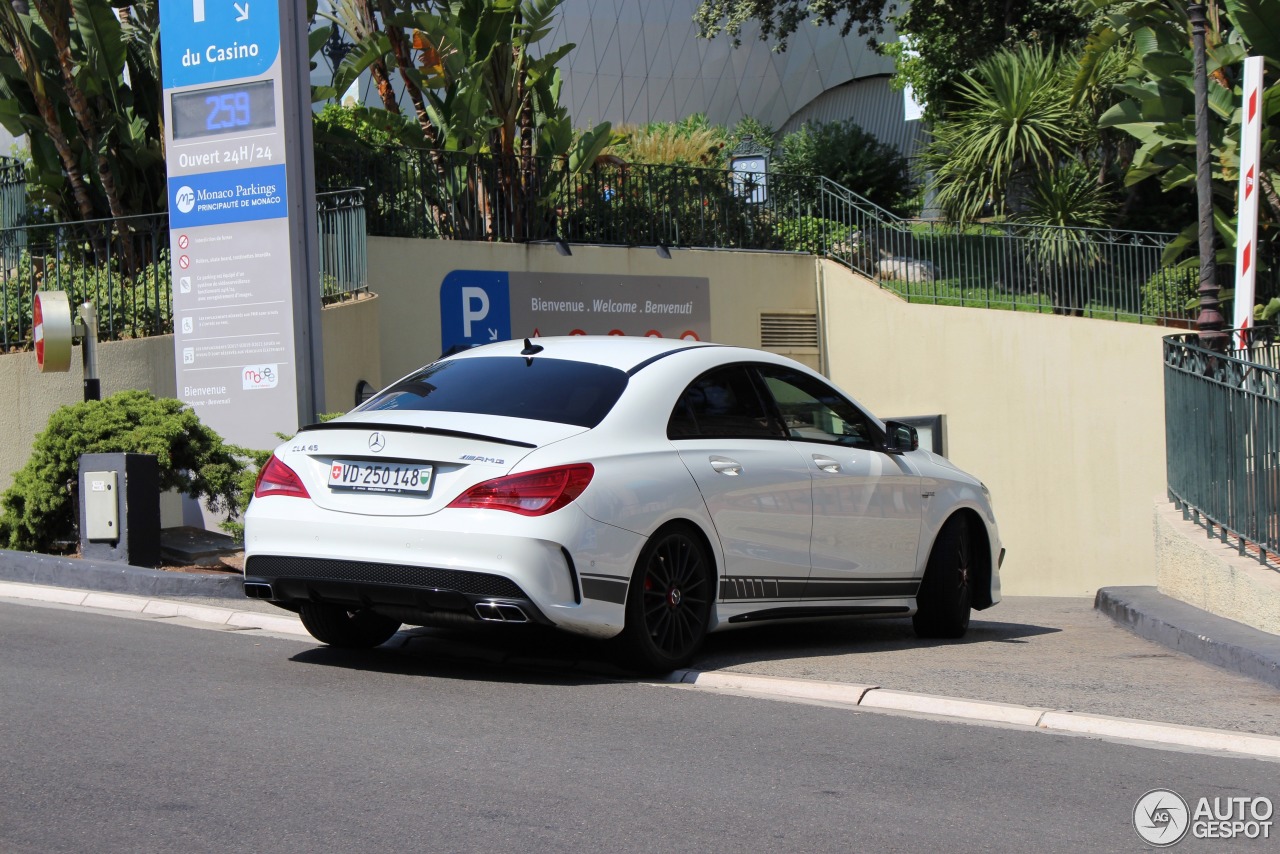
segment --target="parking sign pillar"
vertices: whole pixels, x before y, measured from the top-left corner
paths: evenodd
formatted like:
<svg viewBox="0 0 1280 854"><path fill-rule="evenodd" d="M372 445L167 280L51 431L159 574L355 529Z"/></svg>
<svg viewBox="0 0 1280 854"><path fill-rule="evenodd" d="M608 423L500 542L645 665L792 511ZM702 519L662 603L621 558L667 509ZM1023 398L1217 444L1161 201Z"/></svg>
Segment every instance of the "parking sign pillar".
<svg viewBox="0 0 1280 854"><path fill-rule="evenodd" d="M174 345L178 397L190 405L204 422L238 445L262 449L275 446L277 433L292 433L323 409L318 264L305 4L282 0L193 4L190 0L161 0L165 125L173 285Z"/></svg>

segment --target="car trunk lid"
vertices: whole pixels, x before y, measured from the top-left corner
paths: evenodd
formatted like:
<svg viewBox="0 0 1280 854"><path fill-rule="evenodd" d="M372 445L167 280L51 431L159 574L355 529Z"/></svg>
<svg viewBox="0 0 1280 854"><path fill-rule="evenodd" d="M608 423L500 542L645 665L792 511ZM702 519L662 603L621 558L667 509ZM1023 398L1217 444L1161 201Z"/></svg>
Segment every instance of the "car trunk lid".
<svg viewBox="0 0 1280 854"><path fill-rule="evenodd" d="M313 501L320 507L338 512L386 516L417 516L437 513L473 485L505 474L533 450L583 432L585 428L573 425L474 414L373 412L359 417L350 416L304 429L280 448L283 460L300 476ZM425 492L379 491L363 485L329 486L330 473L336 462L402 464L431 469L430 489Z"/></svg>

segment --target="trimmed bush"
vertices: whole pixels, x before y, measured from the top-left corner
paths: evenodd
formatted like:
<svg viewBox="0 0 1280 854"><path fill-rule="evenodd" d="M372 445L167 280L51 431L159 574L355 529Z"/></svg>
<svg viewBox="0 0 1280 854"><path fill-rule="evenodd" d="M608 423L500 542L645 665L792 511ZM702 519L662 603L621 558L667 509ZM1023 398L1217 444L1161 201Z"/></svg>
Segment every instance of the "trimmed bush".
<svg viewBox="0 0 1280 854"><path fill-rule="evenodd" d="M1160 318L1193 318L1196 313L1195 307L1190 307L1196 298L1199 285L1199 266L1180 266L1160 269L1143 284L1141 291L1141 311L1143 315Z"/></svg>
<svg viewBox="0 0 1280 854"><path fill-rule="evenodd" d="M145 391L127 390L100 401L90 401L63 407L52 414L45 430L36 437L32 454L0 501L0 545L14 550L47 551L74 539L77 510L72 501L73 489L78 477L79 457L86 453L144 453L158 457L161 490L175 489L195 498L203 498L214 512L236 512L240 504L241 477L249 451L225 443L218 434L201 423L194 412L177 399L157 398Z"/></svg>

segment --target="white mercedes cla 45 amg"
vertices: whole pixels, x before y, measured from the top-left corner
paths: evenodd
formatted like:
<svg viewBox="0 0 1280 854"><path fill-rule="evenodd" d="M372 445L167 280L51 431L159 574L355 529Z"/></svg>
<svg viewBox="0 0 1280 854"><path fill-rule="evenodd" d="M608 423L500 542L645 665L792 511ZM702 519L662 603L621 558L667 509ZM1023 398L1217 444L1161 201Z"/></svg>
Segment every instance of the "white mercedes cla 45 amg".
<svg viewBox="0 0 1280 854"><path fill-rule="evenodd" d="M477 622L541 624L596 638L615 637L625 660L638 669L655 672L687 665L708 632L761 622L835 616L910 617L919 636L956 638L966 633L972 608L985 609L999 601L1000 538L985 485L919 445L913 427L877 419L818 374L786 357L744 348L645 337L566 337L496 343L443 358L400 380L343 417L307 427L275 450L261 474L246 519L245 593L297 612L315 638L333 646L368 647L384 643L404 623L419 625Z"/></svg>

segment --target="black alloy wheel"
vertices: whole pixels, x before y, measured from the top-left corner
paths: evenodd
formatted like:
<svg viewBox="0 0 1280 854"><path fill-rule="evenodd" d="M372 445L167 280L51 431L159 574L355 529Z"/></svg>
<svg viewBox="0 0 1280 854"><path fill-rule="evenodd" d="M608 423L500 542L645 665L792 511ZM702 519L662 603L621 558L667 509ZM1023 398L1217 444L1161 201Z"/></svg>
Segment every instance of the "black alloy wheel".
<svg viewBox="0 0 1280 854"><path fill-rule="evenodd" d="M301 621L310 634L318 640L332 647L351 649L365 649L379 646L391 638L400 628L400 622L367 609L349 610L341 606L315 602L306 602L301 605L299 613Z"/></svg>
<svg viewBox="0 0 1280 854"><path fill-rule="evenodd" d="M651 539L642 553L633 576L627 599L625 627L621 637L628 659L637 669L647 672L667 672L687 665L700 647L708 628L714 591L711 561L698 537L682 526L663 529Z"/></svg>
<svg viewBox="0 0 1280 854"><path fill-rule="evenodd" d="M943 638L958 639L966 634L970 621L974 573L972 537L968 524L962 518L952 517L944 526L933 547L917 597L918 610L913 618L913 628L919 638Z"/></svg>

